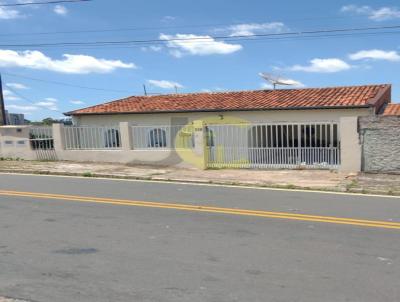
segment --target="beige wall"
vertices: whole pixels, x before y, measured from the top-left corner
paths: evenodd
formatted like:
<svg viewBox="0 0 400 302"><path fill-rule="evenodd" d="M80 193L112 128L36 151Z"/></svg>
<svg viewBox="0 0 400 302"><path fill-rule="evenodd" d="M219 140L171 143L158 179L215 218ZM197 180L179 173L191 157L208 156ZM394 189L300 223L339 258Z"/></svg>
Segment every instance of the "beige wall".
<svg viewBox="0 0 400 302"><path fill-rule="evenodd" d="M20 158L29 160L37 158L31 149L29 139L29 126L2 126L0 129L0 156L7 158Z"/></svg>
<svg viewBox="0 0 400 302"><path fill-rule="evenodd" d="M361 171L361 158L362 154L361 151L361 147L358 130L358 117L343 117L340 119L341 149L341 164L340 171L345 173L352 172L357 172Z"/></svg>
<svg viewBox="0 0 400 302"><path fill-rule="evenodd" d="M234 122L244 121L255 122L295 122L332 121L339 122L341 117L352 116L366 116L374 113L370 109L365 108L361 109L341 109L309 110L286 110L264 111L255 111L221 112L177 113L131 114L99 115L91 116L77 116L72 118L76 125L108 125L117 124L120 122L127 122L139 125L169 125L171 122L171 118L182 117L188 118L190 122L197 120L221 120L219 115L223 115L223 121Z"/></svg>

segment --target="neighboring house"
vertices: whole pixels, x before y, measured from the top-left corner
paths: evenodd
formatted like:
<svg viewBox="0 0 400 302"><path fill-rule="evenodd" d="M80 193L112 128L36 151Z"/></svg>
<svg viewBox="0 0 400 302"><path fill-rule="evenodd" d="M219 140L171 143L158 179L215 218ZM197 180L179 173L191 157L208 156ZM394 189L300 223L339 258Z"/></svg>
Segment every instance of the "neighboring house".
<svg viewBox="0 0 400 302"><path fill-rule="evenodd" d="M391 103L387 105L384 110L383 113L384 116L400 116L400 104L398 103Z"/></svg>
<svg viewBox="0 0 400 302"><path fill-rule="evenodd" d="M25 123L25 121L24 114L12 113L10 113L6 110L5 109L6 123L8 125L24 125Z"/></svg>

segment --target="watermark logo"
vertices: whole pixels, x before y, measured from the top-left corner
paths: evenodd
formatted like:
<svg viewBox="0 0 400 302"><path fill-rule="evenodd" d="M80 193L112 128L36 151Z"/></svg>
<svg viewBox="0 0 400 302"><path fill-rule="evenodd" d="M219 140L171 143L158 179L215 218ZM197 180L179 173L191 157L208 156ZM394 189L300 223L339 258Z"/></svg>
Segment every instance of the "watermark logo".
<svg viewBox="0 0 400 302"><path fill-rule="evenodd" d="M250 123L246 120L236 117L219 115L205 118L201 120L196 120L182 128L177 134L175 138L175 150L179 156L184 162L202 169L209 168L222 168L228 160L230 166L246 166L250 164L247 153L240 154L237 149L229 146L248 144L243 141L243 136L233 136L227 137L228 129L241 129L246 131Z"/></svg>

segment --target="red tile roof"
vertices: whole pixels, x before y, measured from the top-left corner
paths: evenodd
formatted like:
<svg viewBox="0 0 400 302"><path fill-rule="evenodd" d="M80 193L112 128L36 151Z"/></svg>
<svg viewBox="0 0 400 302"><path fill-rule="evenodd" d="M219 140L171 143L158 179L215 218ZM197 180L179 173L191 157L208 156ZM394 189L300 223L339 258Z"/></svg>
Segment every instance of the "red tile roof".
<svg viewBox="0 0 400 302"><path fill-rule="evenodd" d="M390 101L390 97L391 85L368 85L362 86L297 89L271 90L205 93L178 94L151 96L134 96L66 113L66 115L88 115L105 114L138 113L177 112L218 111L238 111L291 109L340 108L367 107L379 107L384 103Z"/></svg>
<svg viewBox="0 0 400 302"><path fill-rule="evenodd" d="M392 103L388 104L383 113L383 115L388 116L400 116L400 104L395 103Z"/></svg>

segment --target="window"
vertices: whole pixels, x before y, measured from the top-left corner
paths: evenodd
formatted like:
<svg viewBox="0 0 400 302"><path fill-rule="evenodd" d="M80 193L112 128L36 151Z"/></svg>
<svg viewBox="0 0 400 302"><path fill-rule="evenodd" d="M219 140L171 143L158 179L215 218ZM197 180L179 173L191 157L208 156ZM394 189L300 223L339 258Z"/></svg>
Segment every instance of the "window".
<svg viewBox="0 0 400 302"><path fill-rule="evenodd" d="M162 129L158 128L157 129L153 129L149 132L148 139L148 147L153 148L166 148L167 146L167 138L166 131Z"/></svg>
<svg viewBox="0 0 400 302"><path fill-rule="evenodd" d="M113 129L109 129L105 134L105 147L108 148L119 148L120 146L120 139L119 130Z"/></svg>
<svg viewBox="0 0 400 302"><path fill-rule="evenodd" d="M215 146L214 137L214 131L210 129L207 126L206 129L206 146L209 147L213 147Z"/></svg>

